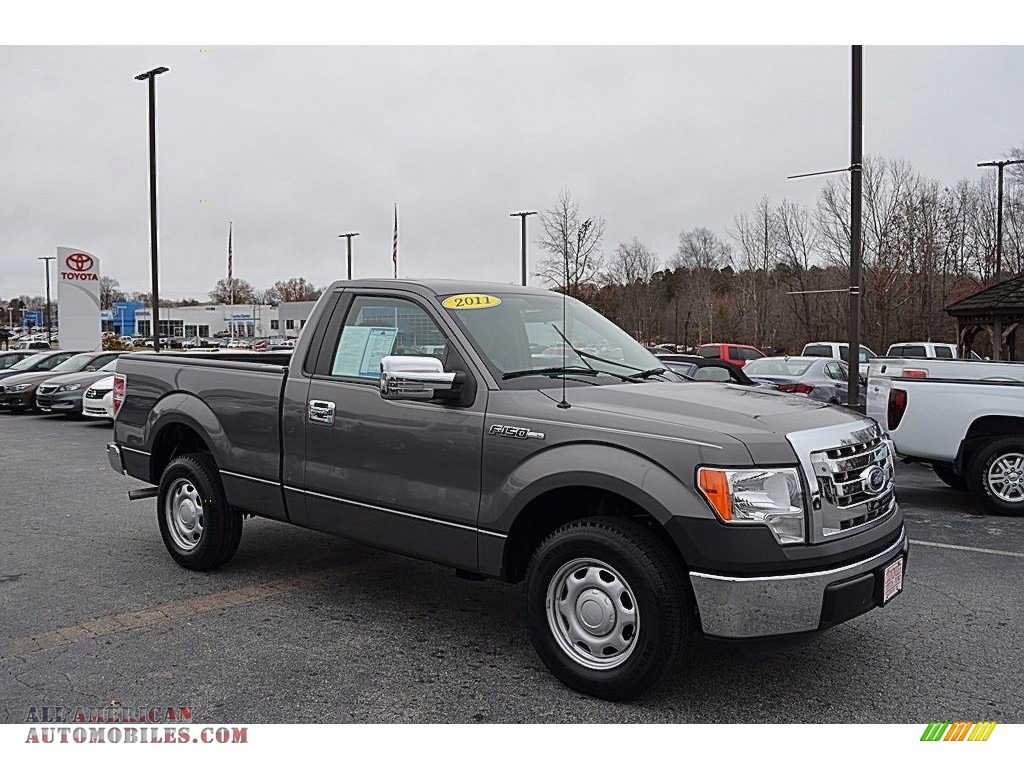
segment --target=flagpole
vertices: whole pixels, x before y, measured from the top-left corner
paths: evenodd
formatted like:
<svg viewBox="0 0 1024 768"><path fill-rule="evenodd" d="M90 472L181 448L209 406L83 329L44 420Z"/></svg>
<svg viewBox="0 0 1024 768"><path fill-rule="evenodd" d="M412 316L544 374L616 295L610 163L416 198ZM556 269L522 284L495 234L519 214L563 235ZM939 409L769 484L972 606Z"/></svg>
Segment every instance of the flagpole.
<svg viewBox="0 0 1024 768"><path fill-rule="evenodd" d="M234 314L233 310L234 306L233 264L232 241L232 232L233 222L229 222L228 259L228 276L229 298L229 324L231 339L234 340L235 336L235 331Z"/></svg>
<svg viewBox="0 0 1024 768"><path fill-rule="evenodd" d="M396 280L398 276L398 222L397 201L394 205L394 223L393 246L393 275Z"/></svg>

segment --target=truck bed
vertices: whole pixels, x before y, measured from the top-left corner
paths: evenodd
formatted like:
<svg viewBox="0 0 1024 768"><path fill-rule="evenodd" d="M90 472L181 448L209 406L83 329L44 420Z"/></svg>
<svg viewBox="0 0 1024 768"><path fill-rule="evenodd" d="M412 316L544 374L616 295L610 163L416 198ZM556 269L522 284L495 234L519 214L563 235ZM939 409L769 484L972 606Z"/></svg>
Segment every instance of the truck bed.
<svg viewBox="0 0 1024 768"><path fill-rule="evenodd" d="M118 364L118 371L127 377L128 396L117 417L119 437L126 451L125 460L131 474L148 478L154 485L160 481L149 472L150 457L167 447L153 444L165 418L174 414L187 414L190 419L201 423L213 444L207 446L216 460L225 487L234 505L244 509L258 509L272 518L287 519L281 494L267 493L271 485L280 485L281 430L280 421L282 394L291 353L161 354L135 354L123 357Z"/></svg>

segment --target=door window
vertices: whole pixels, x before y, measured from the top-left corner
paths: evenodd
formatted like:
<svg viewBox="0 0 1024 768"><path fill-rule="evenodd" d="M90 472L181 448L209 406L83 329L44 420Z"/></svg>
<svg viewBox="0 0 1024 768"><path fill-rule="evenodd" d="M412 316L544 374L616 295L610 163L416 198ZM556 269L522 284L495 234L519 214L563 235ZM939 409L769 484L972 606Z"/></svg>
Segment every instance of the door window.
<svg viewBox="0 0 1024 768"><path fill-rule="evenodd" d="M953 359L954 355L953 351L950 347L944 346L935 346L935 357L943 359Z"/></svg>
<svg viewBox="0 0 1024 768"><path fill-rule="evenodd" d="M828 363L825 368L826 374L829 378L839 381L845 381L848 379L844 369L837 363Z"/></svg>
<svg viewBox="0 0 1024 768"><path fill-rule="evenodd" d="M386 297L359 296L354 299L338 338L331 366L331 375L377 381L381 358L391 355L433 356L443 360L446 344L446 339L426 311L408 300Z"/></svg>

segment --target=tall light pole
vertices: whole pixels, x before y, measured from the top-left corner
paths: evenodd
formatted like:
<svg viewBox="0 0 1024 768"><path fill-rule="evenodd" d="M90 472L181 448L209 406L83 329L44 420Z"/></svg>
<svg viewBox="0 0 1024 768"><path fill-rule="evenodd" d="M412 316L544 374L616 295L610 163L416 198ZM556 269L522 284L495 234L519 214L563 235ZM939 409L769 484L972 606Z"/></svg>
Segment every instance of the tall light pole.
<svg viewBox="0 0 1024 768"><path fill-rule="evenodd" d="M339 238L344 237L347 241L347 278L345 279L352 280L352 238L360 234L357 232L348 232L350 233L338 234Z"/></svg>
<svg viewBox="0 0 1024 768"><path fill-rule="evenodd" d="M55 256L38 257L38 260L44 260L46 276L46 315L47 339L48 345L52 340L51 309L50 275L49 270L49 262L55 259Z"/></svg>
<svg viewBox="0 0 1024 768"><path fill-rule="evenodd" d="M1007 165L1024 164L1024 158L1014 160L1003 160L977 163L977 167L998 167L997 238L995 280L998 284L1001 280L1003 213L1004 169Z"/></svg>
<svg viewBox="0 0 1024 768"><path fill-rule="evenodd" d="M852 45L851 159L850 171L851 193L851 243L849 296L848 341L848 404L852 409L859 406L860 368L861 251L862 247L862 172L863 150L862 87L862 45Z"/></svg>
<svg viewBox="0 0 1024 768"><path fill-rule="evenodd" d="M791 175L789 179L803 178L836 173L850 172L851 196L850 219L850 268L848 288L844 288L803 291L789 291L786 295L847 292L849 297L848 338L848 405L855 409L859 404L860 323L862 226L863 117L862 109L863 69L862 46L854 44L851 48L852 57L851 100L851 161L848 167L825 171Z"/></svg>
<svg viewBox="0 0 1024 768"><path fill-rule="evenodd" d="M523 287L527 285L527 226L526 221L529 216L536 215L537 211L523 211L515 213L509 213L510 217L521 217L521 279Z"/></svg>
<svg viewBox="0 0 1024 768"><path fill-rule="evenodd" d="M154 352L160 352L159 313L158 264L157 224L157 176L156 153L156 99L155 80L157 75L167 72L169 68L161 66L137 75L135 79L141 81L148 81L149 107L150 213L151 263L151 316L153 344Z"/></svg>

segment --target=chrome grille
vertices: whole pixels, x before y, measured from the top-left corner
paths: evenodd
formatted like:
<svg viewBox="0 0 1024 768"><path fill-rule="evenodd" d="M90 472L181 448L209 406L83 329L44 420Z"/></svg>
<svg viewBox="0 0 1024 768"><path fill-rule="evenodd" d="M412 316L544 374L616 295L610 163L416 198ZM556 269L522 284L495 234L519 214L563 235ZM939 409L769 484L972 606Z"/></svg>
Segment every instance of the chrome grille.
<svg viewBox="0 0 1024 768"><path fill-rule="evenodd" d="M92 399L101 399L112 390L98 390L93 388L89 388L85 393L85 398Z"/></svg>
<svg viewBox="0 0 1024 768"><path fill-rule="evenodd" d="M54 392L58 389L58 385L40 385L37 390L37 394L44 395L50 394Z"/></svg>
<svg viewBox="0 0 1024 768"><path fill-rule="evenodd" d="M812 452L810 459L820 491L815 517L819 523L818 533L825 538L853 532L877 521L896 510L893 456L889 443L875 429L867 440L838 447ZM869 476L876 467L884 481L877 491L870 487Z"/></svg>

